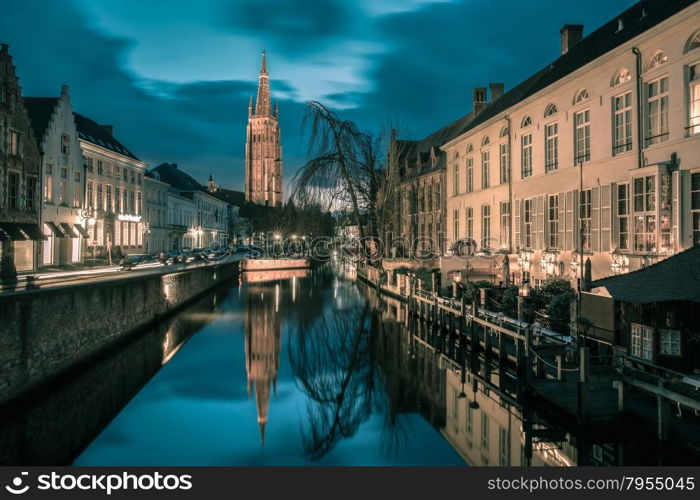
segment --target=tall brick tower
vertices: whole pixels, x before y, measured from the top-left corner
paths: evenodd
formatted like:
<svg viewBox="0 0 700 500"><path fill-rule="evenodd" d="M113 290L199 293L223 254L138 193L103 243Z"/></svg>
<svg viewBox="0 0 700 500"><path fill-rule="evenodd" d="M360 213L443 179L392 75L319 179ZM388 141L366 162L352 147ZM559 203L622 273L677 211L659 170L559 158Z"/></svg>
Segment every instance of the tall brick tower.
<svg viewBox="0 0 700 500"><path fill-rule="evenodd" d="M283 198L282 155L278 117L278 107L276 101L272 109L265 50L263 51L257 96L254 110L252 96L249 103L245 164L245 195L246 201L261 205L281 207Z"/></svg>

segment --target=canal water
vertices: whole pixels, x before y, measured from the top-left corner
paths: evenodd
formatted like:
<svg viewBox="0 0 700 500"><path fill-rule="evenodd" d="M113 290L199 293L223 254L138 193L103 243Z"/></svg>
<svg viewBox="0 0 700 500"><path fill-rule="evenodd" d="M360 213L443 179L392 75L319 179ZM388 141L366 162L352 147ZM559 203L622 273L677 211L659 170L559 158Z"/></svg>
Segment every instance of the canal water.
<svg viewBox="0 0 700 500"><path fill-rule="evenodd" d="M303 271L246 274L223 298L213 295L210 310L183 311L202 325L179 349L171 351L167 334L164 340L167 361L75 460L74 465L428 465L464 465L464 461L440 433L440 409L409 395L415 389L382 360L385 339L375 336L378 317L363 292L352 282L327 267L313 272Z"/></svg>
<svg viewBox="0 0 700 500"><path fill-rule="evenodd" d="M315 465L422 465L445 466L484 465L667 465L700 463L696 454L689 455L674 443L657 443L653 431L637 418L621 425L579 426L574 420L516 401L517 381L475 359L468 362L455 339L408 316L405 304L379 294L355 279L352 269L328 265L312 271L244 273L239 280L222 285L185 309L73 373L5 408L0 408L0 465L158 466Z"/></svg>

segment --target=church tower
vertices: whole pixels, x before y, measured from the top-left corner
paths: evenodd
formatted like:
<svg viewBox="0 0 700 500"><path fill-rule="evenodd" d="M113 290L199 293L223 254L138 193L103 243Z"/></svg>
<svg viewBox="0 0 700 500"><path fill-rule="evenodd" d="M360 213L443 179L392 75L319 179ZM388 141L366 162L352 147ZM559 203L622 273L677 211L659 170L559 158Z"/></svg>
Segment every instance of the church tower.
<svg viewBox="0 0 700 500"><path fill-rule="evenodd" d="M256 103L254 108L252 96L249 103L245 163L245 197L247 202L274 207L281 207L283 199L282 184L282 156L277 102L272 108L265 50L263 50Z"/></svg>

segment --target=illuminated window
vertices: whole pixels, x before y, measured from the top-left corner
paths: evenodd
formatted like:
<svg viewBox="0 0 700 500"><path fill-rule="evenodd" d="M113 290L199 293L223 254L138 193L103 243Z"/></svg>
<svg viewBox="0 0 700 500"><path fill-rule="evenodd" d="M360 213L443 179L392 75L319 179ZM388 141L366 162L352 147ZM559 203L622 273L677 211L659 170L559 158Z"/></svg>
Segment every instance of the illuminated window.
<svg viewBox="0 0 700 500"><path fill-rule="evenodd" d="M577 104L583 101L589 97L589 96L586 89L580 89L576 94L573 101L573 104Z"/></svg>
<svg viewBox="0 0 700 500"><path fill-rule="evenodd" d="M558 168L558 123L553 123L545 126L545 171L550 172Z"/></svg>
<svg viewBox="0 0 700 500"><path fill-rule="evenodd" d="M526 134L521 136L521 177L526 178L532 175L532 134Z"/></svg>
<svg viewBox="0 0 700 500"><path fill-rule="evenodd" d="M616 86L630 81L632 77L630 71L626 68L622 68L617 72L613 78L612 82L612 86Z"/></svg>
<svg viewBox="0 0 700 500"><path fill-rule="evenodd" d="M667 62L668 56L663 52L659 50L650 60L648 66L648 71L656 68Z"/></svg>
<svg viewBox="0 0 700 500"><path fill-rule="evenodd" d="M669 133L668 114L669 103L668 86L668 77L663 77L654 81L647 83L646 87L647 93L647 109L646 146L648 146L666 141Z"/></svg>
<svg viewBox="0 0 700 500"><path fill-rule="evenodd" d="M547 117L551 116L557 113L557 108L555 104L551 103L546 107L545 111L544 116Z"/></svg>
<svg viewBox="0 0 700 500"><path fill-rule="evenodd" d="M653 358L653 332L652 328L638 324L632 323L631 326L631 355L643 359L651 361Z"/></svg>
<svg viewBox="0 0 700 500"><path fill-rule="evenodd" d="M632 150L632 95L630 91L619 96L613 97L613 155Z"/></svg>
<svg viewBox="0 0 700 500"><path fill-rule="evenodd" d="M590 123L590 114L589 110L584 110L574 114L574 155L575 163L578 163L590 160L591 148Z"/></svg>

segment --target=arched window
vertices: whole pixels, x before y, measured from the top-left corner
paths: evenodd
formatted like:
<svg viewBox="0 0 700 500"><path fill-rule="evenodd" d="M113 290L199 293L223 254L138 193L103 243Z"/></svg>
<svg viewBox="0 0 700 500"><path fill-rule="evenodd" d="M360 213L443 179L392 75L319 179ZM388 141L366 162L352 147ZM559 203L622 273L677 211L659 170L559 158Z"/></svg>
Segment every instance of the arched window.
<svg viewBox="0 0 700 500"><path fill-rule="evenodd" d="M668 60L668 56L662 51L658 51L652 57L649 62L648 66L648 70L652 70L660 66Z"/></svg>
<svg viewBox="0 0 700 500"><path fill-rule="evenodd" d="M688 52L700 47L700 29L694 33L694 34L690 36L685 46L684 53L688 53Z"/></svg>
<svg viewBox="0 0 700 500"><path fill-rule="evenodd" d="M557 108L555 104L551 103L546 107L544 115L546 117L551 116L557 113Z"/></svg>
<svg viewBox="0 0 700 500"><path fill-rule="evenodd" d="M586 89L585 88L580 90L576 93L576 94L573 101L573 105L581 102L588 98L589 96Z"/></svg>
<svg viewBox="0 0 700 500"><path fill-rule="evenodd" d="M499 136L500 138L504 138L508 136L509 132L509 130L508 126L504 126L501 130Z"/></svg>
<svg viewBox="0 0 700 500"><path fill-rule="evenodd" d="M488 137L489 136L484 136L481 143L482 146L486 146L489 145L490 141Z"/></svg>
<svg viewBox="0 0 700 500"><path fill-rule="evenodd" d="M456 159L459 158L460 154L459 156L459 151L455 151L454 156L452 156Z"/></svg>
<svg viewBox="0 0 700 500"><path fill-rule="evenodd" d="M530 126L532 123L530 116L525 116L522 121L521 123L521 127L524 128Z"/></svg>
<svg viewBox="0 0 700 500"><path fill-rule="evenodd" d="M611 86L616 86L629 81L632 79L630 71L626 68L621 68L614 76L611 83Z"/></svg>
<svg viewBox="0 0 700 500"><path fill-rule="evenodd" d="M467 147L467 148L466 152L469 153L473 151L473 147L472 144L469 144Z"/></svg>

